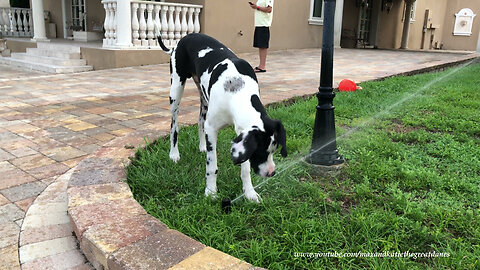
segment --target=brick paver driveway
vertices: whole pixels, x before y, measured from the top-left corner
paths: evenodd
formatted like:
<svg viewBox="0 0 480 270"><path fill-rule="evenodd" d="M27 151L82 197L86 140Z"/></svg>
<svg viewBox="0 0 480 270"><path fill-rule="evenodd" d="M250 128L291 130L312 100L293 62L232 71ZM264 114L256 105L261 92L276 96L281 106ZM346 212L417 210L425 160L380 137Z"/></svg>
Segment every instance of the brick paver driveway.
<svg viewBox="0 0 480 270"><path fill-rule="evenodd" d="M0 65L0 176L0 266L17 269L21 266L25 269L41 263L45 266L65 261L62 256L77 258L77 264L86 267L84 260L72 253L76 247L68 244L64 247L49 253L32 255L35 241L59 241L72 236L68 220L61 223L50 223L46 217L40 231L34 223L23 224L26 211L40 194L51 184L59 181L59 177L77 165L81 160L107 142L115 138L153 125L167 131L169 127L169 108L168 95L169 83L168 64L139 67L98 71L66 75L52 75L35 72L27 72ZM401 51L336 49L335 54L335 83L347 77L358 82L380 78L465 59L473 55L442 53L426 53ZM307 49L273 52L269 55L267 73L258 74L263 103L278 101L298 95L314 94L317 90L319 79L320 49ZM181 120L185 123L195 122L198 98L192 82L188 82L181 106ZM26 228L38 229L29 231L25 239L18 239L22 225ZM240 55L256 66L256 53ZM19 244L22 248L18 258Z"/></svg>

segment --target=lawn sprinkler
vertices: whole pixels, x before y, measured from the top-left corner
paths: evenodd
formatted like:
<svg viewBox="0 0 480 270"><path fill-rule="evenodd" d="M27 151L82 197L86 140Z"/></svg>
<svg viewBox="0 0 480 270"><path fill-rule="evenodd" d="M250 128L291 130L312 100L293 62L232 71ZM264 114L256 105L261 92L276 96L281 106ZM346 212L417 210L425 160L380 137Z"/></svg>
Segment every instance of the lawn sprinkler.
<svg viewBox="0 0 480 270"><path fill-rule="evenodd" d="M362 87L361 86L357 86L355 82L351 80L347 79L343 79L340 83L338 87L339 91L342 92L351 92L362 89Z"/></svg>
<svg viewBox="0 0 480 270"><path fill-rule="evenodd" d="M222 211L226 214L232 213L231 212L231 207L232 203L230 199L228 198L224 198L223 200L222 198L221 207Z"/></svg>

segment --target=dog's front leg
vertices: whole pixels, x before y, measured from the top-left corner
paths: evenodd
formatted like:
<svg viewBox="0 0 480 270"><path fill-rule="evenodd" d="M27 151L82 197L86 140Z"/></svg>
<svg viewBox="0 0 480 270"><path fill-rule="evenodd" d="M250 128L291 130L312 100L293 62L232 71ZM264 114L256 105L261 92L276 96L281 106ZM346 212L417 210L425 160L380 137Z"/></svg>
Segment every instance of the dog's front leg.
<svg viewBox="0 0 480 270"><path fill-rule="evenodd" d="M241 164L241 176L243 187L243 191L245 195L246 198L251 201L259 202L261 198L260 198L259 194L255 191L251 181L250 167L250 163L249 160L248 160Z"/></svg>
<svg viewBox="0 0 480 270"><path fill-rule="evenodd" d="M208 124L208 120L204 123L205 130L205 134L207 154L206 169L206 182L205 195L215 197L217 190L216 182L216 178L218 173L216 148L217 140L218 129L215 128Z"/></svg>

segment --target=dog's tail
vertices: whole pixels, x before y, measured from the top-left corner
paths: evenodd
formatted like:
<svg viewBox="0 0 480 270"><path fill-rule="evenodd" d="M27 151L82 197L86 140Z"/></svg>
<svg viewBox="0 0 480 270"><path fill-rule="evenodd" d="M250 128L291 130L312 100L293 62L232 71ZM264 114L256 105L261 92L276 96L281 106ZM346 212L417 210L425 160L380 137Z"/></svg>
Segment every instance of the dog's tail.
<svg viewBox="0 0 480 270"><path fill-rule="evenodd" d="M161 29L160 25L158 25L158 23L154 21L154 28L155 34L157 38L159 44L162 49L167 53L171 55L173 53L173 49L170 49L166 47L161 38L160 28Z"/></svg>

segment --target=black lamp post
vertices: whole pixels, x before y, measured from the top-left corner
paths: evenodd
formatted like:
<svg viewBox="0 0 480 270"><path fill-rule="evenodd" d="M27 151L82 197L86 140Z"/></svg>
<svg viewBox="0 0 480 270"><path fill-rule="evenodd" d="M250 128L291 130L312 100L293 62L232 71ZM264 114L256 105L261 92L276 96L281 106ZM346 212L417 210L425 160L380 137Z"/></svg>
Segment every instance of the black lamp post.
<svg viewBox="0 0 480 270"><path fill-rule="evenodd" d="M318 103L316 109L316 113L312 145L311 149L306 161L311 164L328 166L337 165L344 163L344 159L338 154L336 143L336 138L333 101L335 94L332 87L333 81L334 26L334 21L336 0L324 0L324 20L323 29L322 52L319 93L317 93Z"/></svg>

